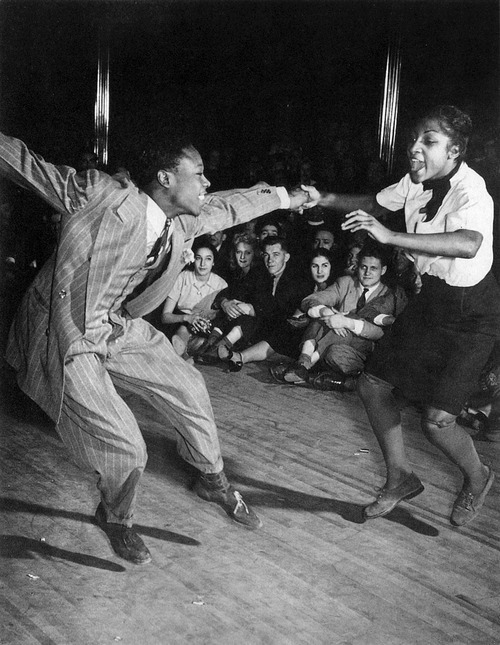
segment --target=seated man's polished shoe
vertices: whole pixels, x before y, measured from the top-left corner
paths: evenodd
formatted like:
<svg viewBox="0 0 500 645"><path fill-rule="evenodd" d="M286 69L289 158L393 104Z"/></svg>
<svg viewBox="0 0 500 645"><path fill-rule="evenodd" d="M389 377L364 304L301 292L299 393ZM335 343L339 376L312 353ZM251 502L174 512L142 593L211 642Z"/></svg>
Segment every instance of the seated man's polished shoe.
<svg viewBox="0 0 500 645"><path fill-rule="evenodd" d="M146 564L152 561L151 555L140 536L136 533L135 529L121 524L111 523L107 521L104 506L100 503L95 514L95 519L96 523L106 534L115 553L122 558L136 564Z"/></svg>
<svg viewBox="0 0 500 645"><path fill-rule="evenodd" d="M495 476L492 468L488 467L488 478L482 491L478 494L474 495L464 486L458 496L454 503L450 520L451 524L458 526L462 526L468 523L474 519L483 505L486 497L493 483Z"/></svg>
<svg viewBox="0 0 500 645"><path fill-rule="evenodd" d="M322 372L309 381L314 389L325 391L334 391L341 392L354 391L356 387L356 381L354 378L346 376L333 372Z"/></svg>
<svg viewBox="0 0 500 645"><path fill-rule="evenodd" d="M386 515L396 507L403 500L413 498L423 492L424 486L418 477L413 473L411 473L396 487L392 489L383 488L373 503L365 507L363 514L365 519L372 519Z"/></svg>
<svg viewBox="0 0 500 645"><path fill-rule="evenodd" d="M255 513L244 501L240 493L230 485L223 471L221 473L211 474L201 474L195 482L193 489L199 497L207 501L218 503L232 519L249 529L257 529L262 526L262 522Z"/></svg>

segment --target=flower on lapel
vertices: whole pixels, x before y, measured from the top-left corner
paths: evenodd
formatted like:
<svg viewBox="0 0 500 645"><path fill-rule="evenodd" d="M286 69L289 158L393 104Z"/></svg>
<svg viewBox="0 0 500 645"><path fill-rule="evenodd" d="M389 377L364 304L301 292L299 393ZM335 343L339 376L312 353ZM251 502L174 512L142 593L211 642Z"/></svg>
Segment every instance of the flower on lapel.
<svg viewBox="0 0 500 645"><path fill-rule="evenodd" d="M184 265L185 264L190 264L194 262L195 258L194 254L191 248L184 248L181 255L181 259Z"/></svg>

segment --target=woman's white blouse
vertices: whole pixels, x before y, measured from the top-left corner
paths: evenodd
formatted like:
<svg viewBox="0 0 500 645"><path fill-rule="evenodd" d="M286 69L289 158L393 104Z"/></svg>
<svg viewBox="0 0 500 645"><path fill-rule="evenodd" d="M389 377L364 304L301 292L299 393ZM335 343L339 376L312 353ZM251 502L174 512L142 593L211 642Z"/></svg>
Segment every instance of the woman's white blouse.
<svg viewBox="0 0 500 645"><path fill-rule="evenodd" d="M394 211L404 208L407 233L429 234L456 231L462 229L477 231L483 236L482 243L475 257L470 259L428 255L414 251L406 251L414 260L419 271L442 279L452 286L463 287L474 286L484 278L491 268L493 259L493 200L487 191L483 178L463 162L458 171L450 180L450 189L432 221L425 222L425 212L420 212L425 206L432 196L431 191L423 191L422 184L414 184L407 173L399 182L380 191L376 197L378 203L389 210Z"/></svg>

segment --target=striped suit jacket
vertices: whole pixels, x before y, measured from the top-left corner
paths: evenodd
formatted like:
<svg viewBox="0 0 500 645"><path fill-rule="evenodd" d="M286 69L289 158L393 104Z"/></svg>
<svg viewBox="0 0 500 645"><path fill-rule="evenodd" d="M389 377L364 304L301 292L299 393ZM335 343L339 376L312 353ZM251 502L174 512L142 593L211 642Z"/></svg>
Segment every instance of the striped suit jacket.
<svg viewBox="0 0 500 645"><path fill-rule="evenodd" d="M146 243L146 218L147 196L131 184L125 187L108 175L95 170L79 173L72 168L50 164L29 150L22 141L0 134L0 173L41 197L62 214L59 246L37 275L24 297L11 329L6 354L7 361L17 370L19 386L55 420L59 418L64 382L64 362L72 343L83 338L90 323L95 324L97 315L108 321L104 305L124 292L132 291L133 282L142 280L147 256ZM165 300L183 266L183 250L190 248L195 237L243 223L280 207L280 200L274 187L259 185L253 188L212 194L205 199L200 216L180 215L173 220L170 260L162 275L126 305L129 317L137 318L151 312Z"/></svg>

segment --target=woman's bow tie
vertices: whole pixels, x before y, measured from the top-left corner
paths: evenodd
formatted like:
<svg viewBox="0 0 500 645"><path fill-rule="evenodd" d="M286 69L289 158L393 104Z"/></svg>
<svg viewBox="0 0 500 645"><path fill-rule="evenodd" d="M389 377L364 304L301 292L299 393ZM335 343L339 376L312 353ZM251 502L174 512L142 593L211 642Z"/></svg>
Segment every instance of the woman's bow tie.
<svg viewBox="0 0 500 645"><path fill-rule="evenodd" d="M425 206L418 211L426 214L424 221L429 221L433 219L440 207L446 195L450 189L450 180L457 172L461 164L459 162L449 174L444 177L438 179L423 181L422 184L423 191L432 190L432 196Z"/></svg>

